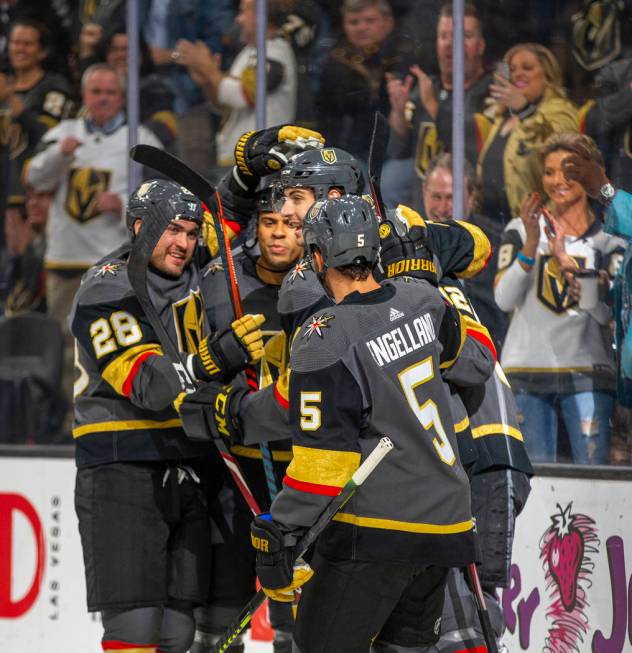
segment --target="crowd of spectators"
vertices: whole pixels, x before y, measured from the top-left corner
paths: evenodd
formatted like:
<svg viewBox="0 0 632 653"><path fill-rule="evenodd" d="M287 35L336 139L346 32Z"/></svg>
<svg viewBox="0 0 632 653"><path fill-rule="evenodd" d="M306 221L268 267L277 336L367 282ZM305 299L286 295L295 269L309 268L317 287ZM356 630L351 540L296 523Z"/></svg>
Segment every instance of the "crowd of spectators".
<svg viewBox="0 0 632 653"><path fill-rule="evenodd" d="M452 206L452 120L453 20L451 3L439 0L268 0L266 56L268 125L292 122L321 131L329 143L347 150L365 164L375 110L388 117L391 133L381 190L388 207L405 202L431 220L468 219L482 228L493 243L493 257L483 274L466 282L469 295L493 336L523 416L523 432L535 461L630 463L632 397L616 397L612 327L615 316L608 296L627 243L602 232L603 209L578 182L564 176L564 158L579 151L601 162L614 187L632 190L632 8L614 0L477 0L465 3L464 54L466 166L464 215ZM0 316L32 311L50 314L67 331L64 320L83 271L126 238L124 213L127 179L124 99L128 62L125 2L61 0L45 6L23 0L0 1ZM214 181L233 163L233 147L240 134L255 127L256 61L256 0L140 0L140 140L172 151ZM597 305L582 309L577 270L598 270L600 293ZM70 403L72 347L67 344L64 386ZM67 441L65 425L53 441Z"/></svg>

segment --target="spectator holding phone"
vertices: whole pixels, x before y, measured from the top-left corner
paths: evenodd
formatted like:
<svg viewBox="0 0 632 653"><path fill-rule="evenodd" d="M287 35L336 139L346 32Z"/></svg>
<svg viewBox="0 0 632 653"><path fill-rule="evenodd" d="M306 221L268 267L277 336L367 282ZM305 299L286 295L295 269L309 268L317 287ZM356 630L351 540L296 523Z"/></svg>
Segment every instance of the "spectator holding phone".
<svg viewBox="0 0 632 653"><path fill-rule="evenodd" d="M519 215L522 201L529 192L541 189L541 162L538 151L548 137L555 133L567 131L577 131L577 108L568 100L562 87L562 74L557 60L551 51L538 43L523 43L515 46L506 53L503 60L508 66L508 77L499 69L494 76L494 82L490 87L491 97L495 102L493 123L484 143L478 161L477 177L483 192L482 213L505 224L513 217Z"/></svg>
<svg viewBox="0 0 632 653"><path fill-rule="evenodd" d="M561 133L548 138L540 154L542 169L541 183L552 210L544 208L544 198L537 192L530 193L521 204L520 217L508 223L501 241L495 285L495 299L501 310L513 312L500 361L514 390L523 421L521 427L531 461L552 463L557 457L558 411L564 421L575 463L607 464L615 382L613 357L609 339L610 308L603 299L623 255L623 241L607 234L591 209L585 188L564 174L564 162L572 155L584 151L603 165L600 152L589 137L573 133ZM580 285L580 275L592 275L601 292L588 297L588 286Z"/></svg>

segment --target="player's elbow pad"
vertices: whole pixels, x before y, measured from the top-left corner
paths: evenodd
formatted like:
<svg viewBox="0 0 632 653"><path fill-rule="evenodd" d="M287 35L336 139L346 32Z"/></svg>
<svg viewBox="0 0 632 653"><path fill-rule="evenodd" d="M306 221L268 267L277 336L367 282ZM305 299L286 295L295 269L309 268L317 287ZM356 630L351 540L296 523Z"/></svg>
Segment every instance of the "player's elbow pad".
<svg viewBox="0 0 632 653"><path fill-rule="evenodd" d="M161 355L154 355L146 359L142 364L133 381L131 392L129 397L133 404L149 410L161 410L169 406L183 389L178 374L169 358Z"/></svg>

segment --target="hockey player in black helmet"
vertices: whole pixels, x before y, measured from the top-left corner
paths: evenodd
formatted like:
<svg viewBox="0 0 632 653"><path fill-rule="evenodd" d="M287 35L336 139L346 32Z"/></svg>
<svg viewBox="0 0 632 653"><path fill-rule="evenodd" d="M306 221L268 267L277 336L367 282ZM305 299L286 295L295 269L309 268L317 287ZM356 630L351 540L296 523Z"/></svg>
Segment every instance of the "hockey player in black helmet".
<svg viewBox="0 0 632 653"><path fill-rule="evenodd" d="M70 316L71 331L76 340L76 366L80 373L75 388L76 501L85 564L88 610L102 612L104 651L139 650L185 653L193 640L193 606L205 600L208 592L210 537L208 513L198 477L214 475L204 469L221 467L221 462L210 442L194 443L186 436L177 410L187 401L174 362L164 355L159 340L128 282L127 265L133 241L113 252L85 273ZM132 195L126 216L132 239L160 213L172 218L151 254L147 279L149 294L171 338L186 356L190 375L199 380L221 379L228 381L250 361L256 361L262 354L261 316L248 315L220 333L212 334L206 321L197 265L192 261L202 217L200 202L185 189L171 181L153 180L142 184Z"/></svg>
<svg viewBox="0 0 632 653"><path fill-rule="evenodd" d="M446 390L438 371L455 359L461 345L460 320L432 286L423 281L377 283L374 273L379 251L378 223L372 206L359 196L348 196L316 202L304 220L304 240L312 265L335 303L307 319L295 340L290 358L289 410L294 456L286 473L283 489L272 505L270 518L257 517L252 526L252 540L257 550L257 573L266 593L277 600L291 600L293 590L304 583L295 627L294 644L301 653L347 653L351 651L430 651L438 636L447 567L464 565L473 559L473 534L467 477L459 463ZM294 561L293 543L309 528L384 433L392 438L396 449L336 517L318 541L310 569L302 560ZM415 602L423 611L408 619L410 602Z"/></svg>
<svg viewBox="0 0 632 653"><path fill-rule="evenodd" d="M277 176L267 176L261 183L256 196L256 213L253 239L247 240L234 256L234 266L244 311L265 314L265 325L263 329L264 355L255 368L259 388L270 389L287 367L289 352L277 309L278 296L282 280L303 256L302 221L286 219L273 209L271 198L271 185ZM222 512L229 528L223 529L224 541L214 547L214 569L218 573L211 581L212 592L209 602L195 611L197 633L190 653L208 653L242 606L250 599L255 582L255 553L249 543L249 530L252 514L228 474L221 492L222 505L233 507ZM269 443L272 460L273 480L265 474L260 447L234 443L231 450L239 464L259 505L269 507L271 499L281 485L291 454L291 441L287 439ZM207 316L213 330L223 330L233 320L231 303L227 295L224 272L219 261L213 261L203 273L202 286L204 296L212 299L207 306ZM274 632L274 653L291 653L292 609L288 604L269 602L269 620ZM227 651L231 653L245 650L242 638L236 638ZM248 387L244 374L234 380L234 386L242 389ZM262 437L273 434L261 420L257 430Z"/></svg>

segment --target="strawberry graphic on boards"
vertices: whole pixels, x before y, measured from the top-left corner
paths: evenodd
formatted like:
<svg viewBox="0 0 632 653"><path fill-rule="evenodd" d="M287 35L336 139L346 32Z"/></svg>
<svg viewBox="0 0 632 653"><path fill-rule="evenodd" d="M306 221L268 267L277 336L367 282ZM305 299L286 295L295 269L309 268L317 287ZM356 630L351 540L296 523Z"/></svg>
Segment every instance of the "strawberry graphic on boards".
<svg viewBox="0 0 632 653"><path fill-rule="evenodd" d="M547 558L549 569L552 576L558 587L563 607L570 613L574 608L577 596L577 583L584 552L584 542L582 534L573 524L574 517L571 513L571 503L564 509L558 504L559 512L552 516L551 537Z"/></svg>

